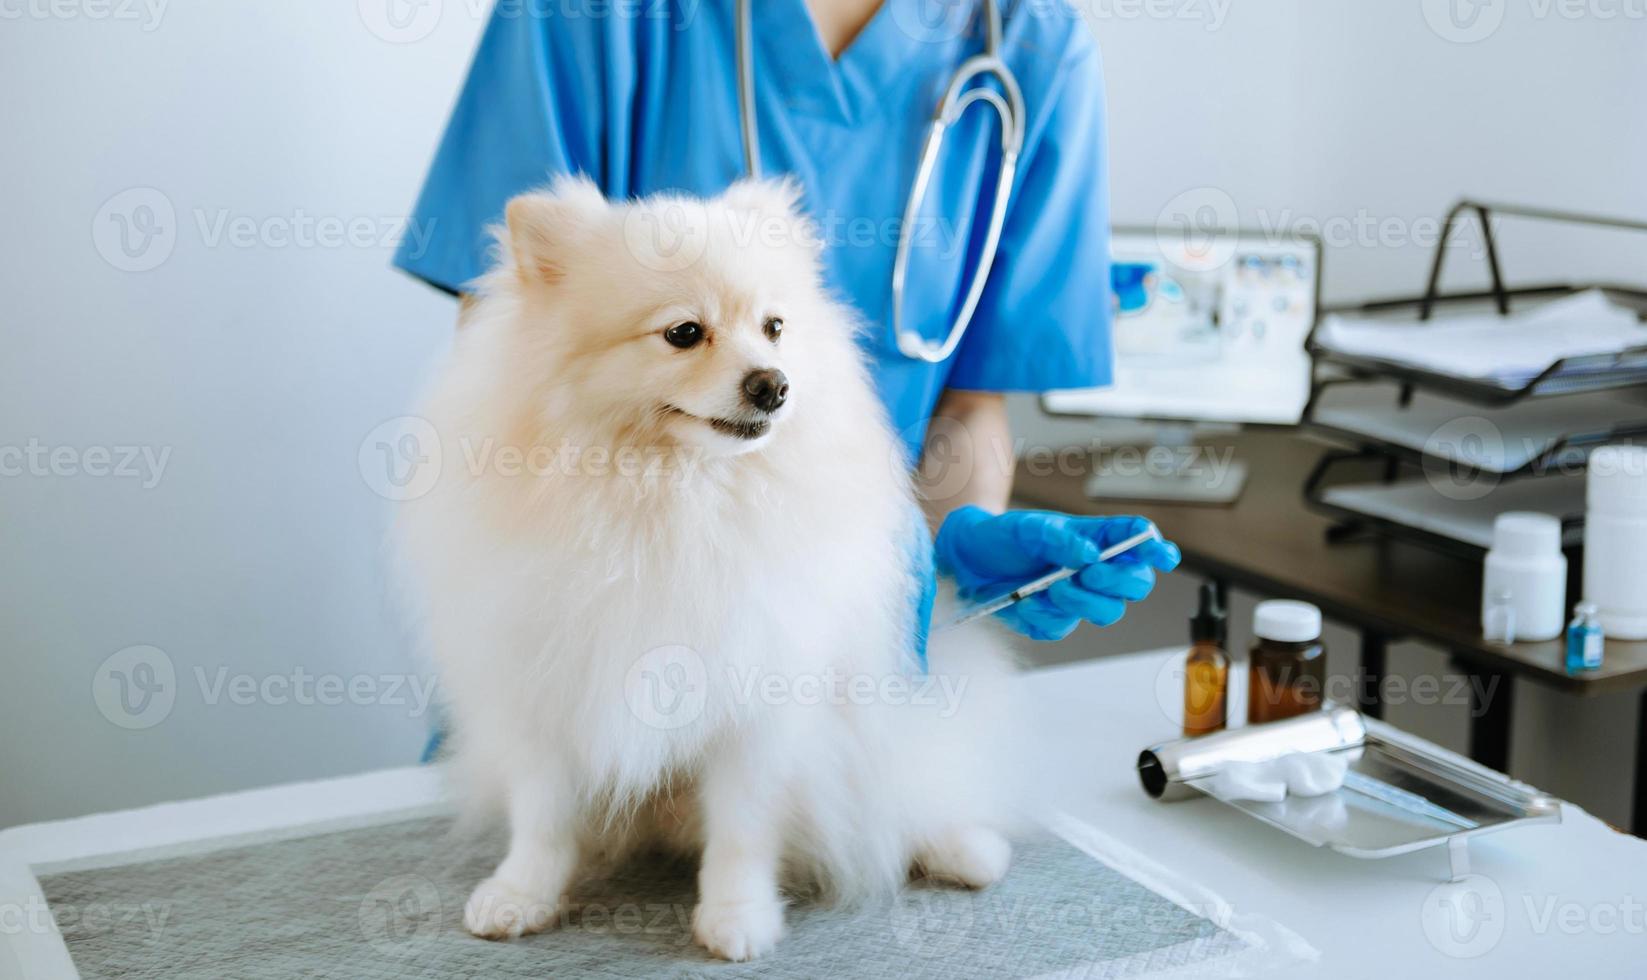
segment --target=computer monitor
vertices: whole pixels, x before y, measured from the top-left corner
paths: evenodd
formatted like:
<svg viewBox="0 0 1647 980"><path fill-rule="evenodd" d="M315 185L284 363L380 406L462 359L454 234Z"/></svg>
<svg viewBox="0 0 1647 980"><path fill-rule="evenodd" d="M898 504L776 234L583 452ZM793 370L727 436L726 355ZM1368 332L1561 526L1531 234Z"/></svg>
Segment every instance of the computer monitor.
<svg viewBox="0 0 1647 980"><path fill-rule="evenodd" d="M1318 314L1322 253L1318 240L1299 235L1216 232L1192 236L1165 229L1127 229L1113 233L1111 275L1115 356L1114 384L1106 388L1049 392L1042 397L1043 410L1058 416L1130 418L1177 424L1163 428L1160 438L1166 443L1187 442L1195 422L1291 425L1299 422L1310 392L1311 364L1304 344ZM1230 500L1240 493L1240 475L1227 474L1216 487L1202 486L1184 474L1150 474L1106 479L1102 473L1089 489L1094 495L1121 499Z"/></svg>

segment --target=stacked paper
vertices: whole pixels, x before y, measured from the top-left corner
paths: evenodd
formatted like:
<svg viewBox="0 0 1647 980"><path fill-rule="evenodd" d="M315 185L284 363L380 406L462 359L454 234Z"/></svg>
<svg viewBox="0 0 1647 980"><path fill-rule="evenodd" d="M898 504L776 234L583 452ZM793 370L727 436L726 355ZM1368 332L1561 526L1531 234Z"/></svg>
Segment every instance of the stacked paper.
<svg viewBox="0 0 1647 980"><path fill-rule="evenodd" d="M1612 304L1601 290L1590 290L1510 316L1478 314L1437 317L1425 322L1401 322L1362 316L1331 315L1324 319L1316 342L1335 353L1380 359L1448 375L1492 382L1507 387L1522 387L1561 358L1614 354L1647 344L1647 328L1634 311Z"/></svg>

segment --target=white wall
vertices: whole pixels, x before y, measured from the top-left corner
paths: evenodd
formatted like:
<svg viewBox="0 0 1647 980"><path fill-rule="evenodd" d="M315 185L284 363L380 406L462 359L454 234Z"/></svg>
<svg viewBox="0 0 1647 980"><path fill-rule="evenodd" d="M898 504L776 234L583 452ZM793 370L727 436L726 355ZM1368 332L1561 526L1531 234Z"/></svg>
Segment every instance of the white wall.
<svg viewBox="0 0 1647 980"><path fill-rule="evenodd" d="M373 425L404 411L420 375L450 334L451 302L389 270L385 237L409 208L481 21L449 11L438 31L419 44L391 45L367 30L354 4L174 1L154 21L26 16L0 24L0 73L6 92L0 233L0 447L58 449L89 467L100 466L96 447L140 447L167 461L158 478L72 475L48 458L0 484L0 825L413 760L426 725L405 693L407 636L384 581L381 542L387 505L361 478L356 451ZM169 714L162 694L126 730L119 704L94 702L94 680L108 688L135 663L100 664L133 644L159 648L141 658L177 674ZM277 685L245 706L215 687L219 675L309 685L297 672L359 681L352 704L304 704ZM114 196L127 218L158 214L161 231L129 262L103 207ZM358 222L359 244L306 239L339 223ZM242 241L226 229L246 221L263 227Z"/></svg>
<svg viewBox="0 0 1647 980"><path fill-rule="evenodd" d="M62 449L74 466L97 467L101 448L170 453L157 481L50 470L0 480L0 825L404 762L415 756L426 721L388 685L409 672L408 636L385 585L380 540L388 506L363 479L357 453L372 426L405 410L422 372L449 336L450 302L390 271L387 245L280 244L318 219L389 231L409 207L482 21L472 0L399 8L441 17L390 28L379 3L151 1L150 7L0 4L0 80L8 93L0 167L0 449ZM1530 0L1513 0L1500 32L1472 46L1446 43L1426 26L1421 3L1223 2L1224 16L1134 17L1127 4L1092 2L1109 72L1116 220L1150 224L1175 195L1212 186L1230 196L1244 221L1371 215L1413 222L1434 217L1459 192L1647 215L1640 170L1647 143L1639 107L1647 53L1641 21L1532 20ZM1423 249L1373 246L1331 255L1329 287L1340 299L1416 287ZM301 672L357 680L357 704L308 705L212 695L219 672L280 684ZM115 684L142 662L174 669L173 702L121 706ZM1145 610L1127 642L1176 643L1182 605L1169 594ZM109 201L127 221L158 213L160 231L133 261L121 252ZM212 237L219 219L263 225L246 243ZM1591 245L1570 256L1603 263L1609 254Z"/></svg>
<svg viewBox="0 0 1647 980"><path fill-rule="evenodd" d="M1325 291L1330 303L1421 291L1440 217L1461 196L1647 219L1647 116L1639 102L1647 87L1647 8L1621 0L1580 0L1587 14L1571 17L1572 0L1402 0L1374 3L1232 2L1220 20L1211 0L1163 4L1170 17L1121 16L1125 3L1085 0L1104 51L1109 82L1114 209L1117 223L1153 225L1177 196L1198 191L1228 194L1245 229L1312 228L1328 239ZM1557 226L1506 219L1502 227L1507 276L1641 279L1647 270L1647 235L1588 231L1570 234ZM1479 237L1471 232L1448 262L1460 285L1481 281ZM1450 27L1449 6L1482 8L1475 32Z"/></svg>

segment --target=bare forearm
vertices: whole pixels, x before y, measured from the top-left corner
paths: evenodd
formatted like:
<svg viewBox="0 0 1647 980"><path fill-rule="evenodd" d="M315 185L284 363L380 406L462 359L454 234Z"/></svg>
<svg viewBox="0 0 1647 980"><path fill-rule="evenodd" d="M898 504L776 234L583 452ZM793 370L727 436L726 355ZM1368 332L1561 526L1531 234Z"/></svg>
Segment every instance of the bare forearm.
<svg viewBox="0 0 1647 980"><path fill-rule="evenodd" d="M969 503L997 513L1007 508L1011 492L1015 463L1004 396L998 393L945 390L936 406L926 437L917 481L929 523L935 529L949 512Z"/></svg>

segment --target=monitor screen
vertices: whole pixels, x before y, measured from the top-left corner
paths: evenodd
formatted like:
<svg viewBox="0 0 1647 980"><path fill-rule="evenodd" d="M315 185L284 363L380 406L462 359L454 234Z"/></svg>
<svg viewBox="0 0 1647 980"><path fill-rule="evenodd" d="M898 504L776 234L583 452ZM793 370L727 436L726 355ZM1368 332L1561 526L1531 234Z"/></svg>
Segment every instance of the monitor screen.
<svg viewBox="0 0 1647 980"><path fill-rule="evenodd" d="M1317 315L1320 269L1319 243L1302 237L1224 233L1194 242L1175 232L1117 231L1112 235L1111 294L1115 356L1114 384L1107 388L1048 392L1042 405L1053 414L1281 424L1298 423L1310 389L1310 360L1303 345Z"/></svg>

